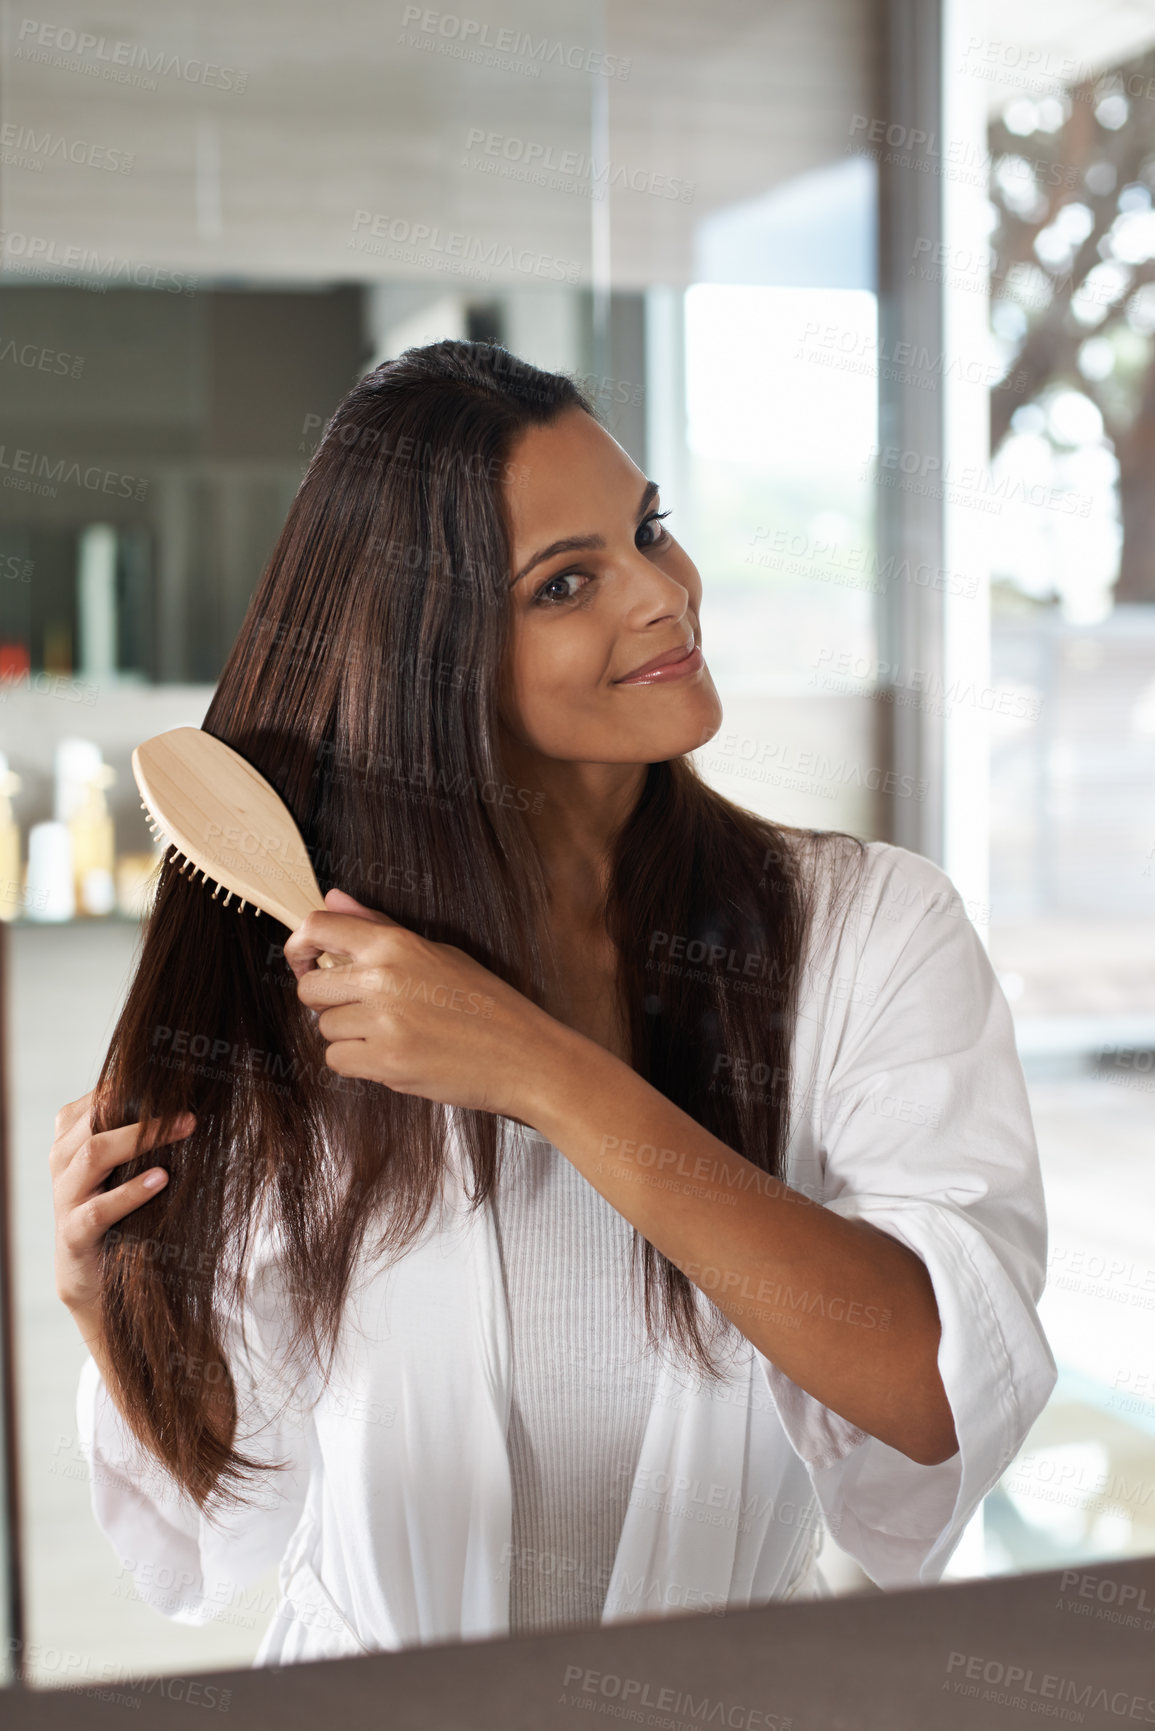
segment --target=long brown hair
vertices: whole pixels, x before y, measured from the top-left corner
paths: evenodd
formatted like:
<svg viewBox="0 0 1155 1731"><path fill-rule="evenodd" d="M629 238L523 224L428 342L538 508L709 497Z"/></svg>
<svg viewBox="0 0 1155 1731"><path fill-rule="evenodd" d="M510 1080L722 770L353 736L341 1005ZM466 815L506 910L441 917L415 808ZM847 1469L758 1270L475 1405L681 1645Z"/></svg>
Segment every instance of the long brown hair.
<svg viewBox="0 0 1155 1731"><path fill-rule="evenodd" d="M509 782L496 729L496 688L508 630L509 544L502 489L520 484L510 453L520 433L576 407L596 417L592 402L571 377L534 368L498 346L451 339L408 351L364 376L338 407L308 468L202 723L275 784L299 826L323 892L335 884L431 940L455 944L539 1004L548 980L544 872L522 812L545 796ZM103 1327L118 1400L137 1436L203 1509L214 1492L231 1497L258 1465L234 1448L238 1401L223 1346L223 1310L243 1298L244 1264L258 1216L272 1223L293 1308L292 1349L305 1345L315 1364L335 1350L344 1306L370 1222L382 1227L371 1254L399 1256L428 1219L443 1180L450 1119L444 1105L331 1071L282 951L286 929L253 911L226 907L165 855L142 934L138 964L94 1093L93 1130L196 1112L195 1132L159 1152L170 1181L104 1238L101 1295ZM788 1128L788 1064L811 899L801 858L824 834L780 827L726 800L682 757L649 765L641 796L617 837L605 923L617 947L634 1068L683 1110L766 1173L781 1175ZM708 1376L718 1375L687 1276L638 1234L649 1336L668 1339ZM458 1114L474 1206L488 1199L498 1174L498 1120L473 1109ZM146 1150L110 1175L116 1184L156 1162Z"/></svg>

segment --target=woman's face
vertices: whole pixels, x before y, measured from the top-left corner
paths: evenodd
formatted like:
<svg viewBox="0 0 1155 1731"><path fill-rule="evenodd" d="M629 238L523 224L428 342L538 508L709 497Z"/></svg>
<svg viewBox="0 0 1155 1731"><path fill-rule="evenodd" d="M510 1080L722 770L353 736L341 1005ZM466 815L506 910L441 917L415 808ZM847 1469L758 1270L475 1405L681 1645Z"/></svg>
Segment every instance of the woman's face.
<svg viewBox="0 0 1155 1731"><path fill-rule="evenodd" d="M723 717L719 696L699 652L701 581L693 563L658 517L662 500L618 443L583 410L570 409L549 426L530 428L512 448L504 496L513 546L509 596L511 628L499 702L500 718L520 744L548 758L593 763L662 762L700 747L716 733ZM684 649L692 641L696 647L686 666L651 680L629 678L650 661ZM574 539L594 543L575 550Z"/></svg>

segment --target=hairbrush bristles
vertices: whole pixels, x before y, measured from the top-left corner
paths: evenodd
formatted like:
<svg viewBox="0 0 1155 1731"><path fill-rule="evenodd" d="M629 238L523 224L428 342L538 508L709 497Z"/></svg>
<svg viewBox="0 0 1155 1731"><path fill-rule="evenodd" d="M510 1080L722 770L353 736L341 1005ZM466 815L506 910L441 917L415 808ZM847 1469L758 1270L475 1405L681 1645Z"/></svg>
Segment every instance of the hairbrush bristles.
<svg viewBox="0 0 1155 1731"><path fill-rule="evenodd" d="M163 827L142 800L140 804L154 841L164 841L166 848L166 858L171 866L191 883L196 883L197 875L203 883L213 884L213 901L219 896L223 886L217 884L215 878L206 878L202 865L196 865L175 841L168 840ZM233 892L229 890L229 897L225 897L224 907L229 907L229 899Z"/></svg>
<svg viewBox="0 0 1155 1731"><path fill-rule="evenodd" d="M165 842L172 851L174 863L179 862L176 869L191 881L196 881L196 874L199 869L202 883L214 885L211 899L216 900L224 886L206 874L202 868L195 867L174 843L168 840L163 829L143 799L140 807L146 814L150 830L156 840ZM221 906L228 907L237 893L229 889ZM246 906L245 900L237 897L237 905L233 911L243 912ZM261 910L254 905L254 913L259 917Z"/></svg>

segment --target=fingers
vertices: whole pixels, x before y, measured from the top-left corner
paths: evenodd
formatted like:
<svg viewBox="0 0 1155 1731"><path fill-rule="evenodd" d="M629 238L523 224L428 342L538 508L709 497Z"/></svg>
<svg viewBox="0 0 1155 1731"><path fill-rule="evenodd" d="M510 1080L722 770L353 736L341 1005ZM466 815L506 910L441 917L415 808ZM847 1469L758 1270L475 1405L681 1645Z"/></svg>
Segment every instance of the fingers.
<svg viewBox="0 0 1155 1731"><path fill-rule="evenodd" d="M384 974L382 968L348 963L329 969L312 969L298 974L297 996L300 1002L309 1008L317 1010L360 1002L383 988Z"/></svg>
<svg viewBox="0 0 1155 1731"><path fill-rule="evenodd" d="M344 967L352 965L354 959L349 954L319 940L302 940L291 953L286 943L284 954L298 982L311 972L341 971ZM324 970L317 964L317 958L324 953L335 956L337 961Z"/></svg>
<svg viewBox="0 0 1155 1731"><path fill-rule="evenodd" d="M92 1134L89 1093L83 1102L74 1102L56 1117L66 1127L54 1144L50 1159L53 1175L53 1204L56 1223L55 1271L58 1297L76 1311L96 1304L99 1292L99 1244L108 1230L164 1188L169 1178L163 1168L149 1168L106 1191L102 1187L108 1174L139 1151L183 1140L197 1124L194 1113L183 1113L162 1136L162 1119L156 1118ZM78 1114L71 1110L77 1104L83 1108Z"/></svg>
<svg viewBox="0 0 1155 1731"><path fill-rule="evenodd" d="M75 1256L81 1256L93 1249L109 1228L139 1207L164 1187L168 1176L162 1171L146 1173L128 1180L107 1192L97 1192L70 1209L65 1220L62 1236L69 1251Z"/></svg>
<svg viewBox="0 0 1155 1731"><path fill-rule="evenodd" d="M73 1207L99 1191L109 1173L117 1166L134 1157L136 1153L182 1140L190 1134L196 1123L194 1114L186 1113L181 1116L167 1136L161 1136L161 1120L155 1119L148 1121L137 1148L139 1124L134 1123L92 1135L87 1115L69 1134L69 1145L58 1157L54 1175L63 1203Z"/></svg>
<svg viewBox="0 0 1155 1731"><path fill-rule="evenodd" d="M348 893L333 886L326 893L324 898L326 910L341 913L359 913L369 916L376 916L377 911L360 902Z"/></svg>
<svg viewBox="0 0 1155 1731"><path fill-rule="evenodd" d="M345 1040L364 1041L369 1030L363 1004L348 1004L327 1009L318 1018L317 1029L328 1046L334 1041Z"/></svg>
<svg viewBox="0 0 1155 1731"><path fill-rule="evenodd" d="M50 1168L54 1175L65 1167L78 1147L91 1133L91 1103L96 1089L92 1089L78 1102L61 1109L56 1120L58 1131L50 1153ZM59 1129L63 1122L66 1128Z"/></svg>
<svg viewBox="0 0 1155 1731"><path fill-rule="evenodd" d="M325 1061L327 1068L337 1075L352 1078L365 1075L362 1055L366 1049L364 1039L347 1038L327 1045ZM392 1079L386 1082L384 1078L372 1077L395 1092L401 1093L414 1091L403 1086L400 1081Z"/></svg>
<svg viewBox="0 0 1155 1731"><path fill-rule="evenodd" d="M89 1115L87 1103L91 1096L86 1096L79 1113L74 1113L71 1106L62 1108L56 1117L57 1134L50 1149L49 1156L50 1173L55 1180L68 1164L74 1152L89 1132Z"/></svg>
<svg viewBox="0 0 1155 1731"><path fill-rule="evenodd" d="M396 927L398 923L376 910L352 911L361 905L354 903L350 909L314 909L307 914L283 946L284 954L297 977L310 970L316 957L324 952L336 955L348 955L351 961L365 959L371 952L369 941L373 928Z"/></svg>
<svg viewBox="0 0 1155 1731"><path fill-rule="evenodd" d="M79 1100L66 1104L56 1114L54 1127L58 1137L70 1131L79 1120L85 1115L95 1090L93 1088Z"/></svg>

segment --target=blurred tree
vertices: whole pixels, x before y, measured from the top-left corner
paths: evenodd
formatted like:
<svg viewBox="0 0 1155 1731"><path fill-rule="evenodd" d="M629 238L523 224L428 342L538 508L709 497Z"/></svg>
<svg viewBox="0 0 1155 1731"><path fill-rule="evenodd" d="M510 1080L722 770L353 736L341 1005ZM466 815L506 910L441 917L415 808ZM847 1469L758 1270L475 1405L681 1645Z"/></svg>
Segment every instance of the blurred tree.
<svg viewBox="0 0 1155 1731"><path fill-rule="evenodd" d="M998 221L989 238L997 257L991 276L992 325L1003 347L1009 375L1003 388L991 392L991 458L1006 439L1016 412L1058 384L1080 391L1097 406L1118 462L1122 541L1120 569L1114 592L1116 602L1155 602L1155 248L1155 50L1053 96L1013 98L990 128L991 195Z"/></svg>

